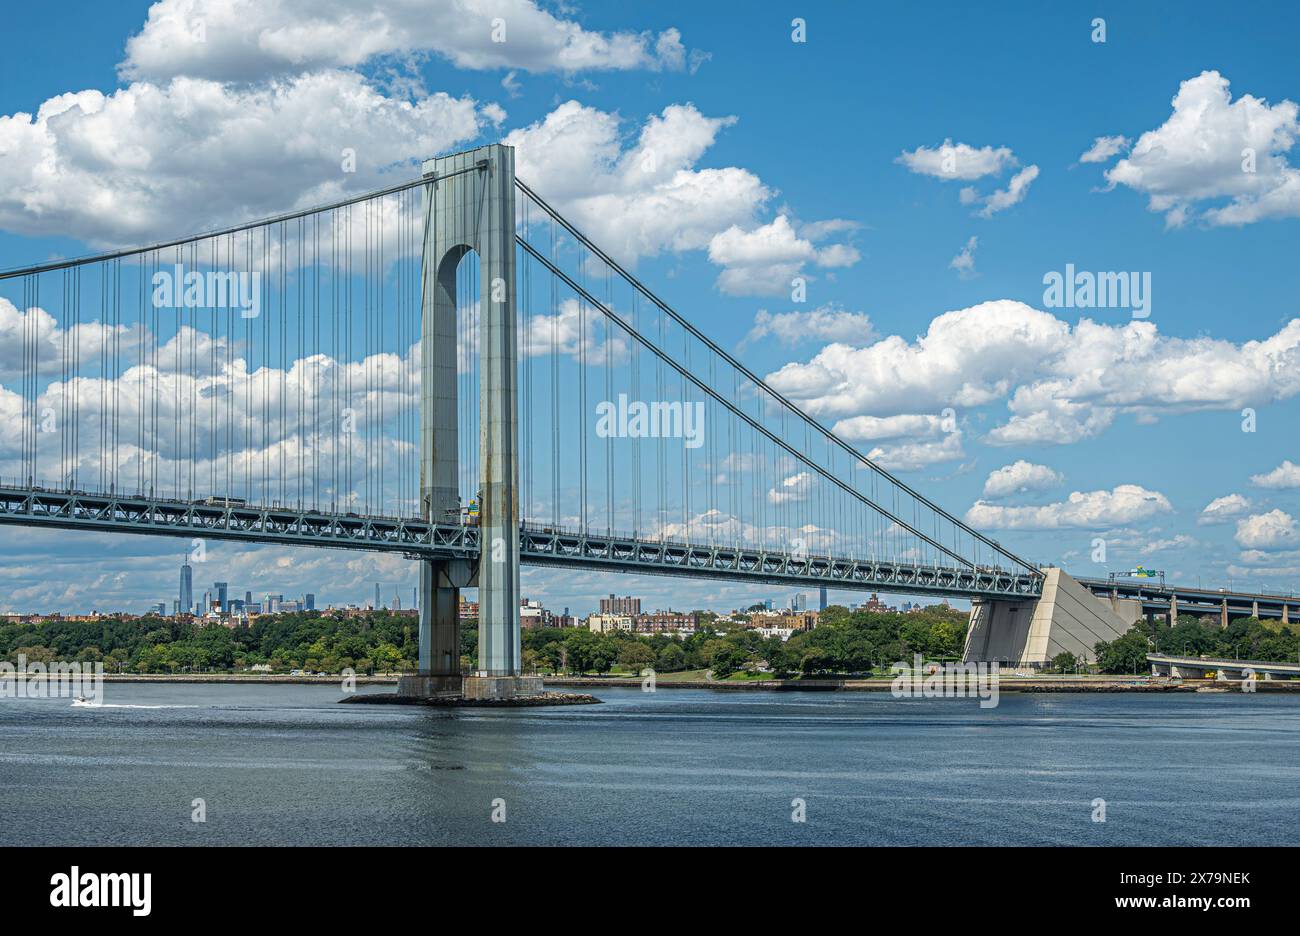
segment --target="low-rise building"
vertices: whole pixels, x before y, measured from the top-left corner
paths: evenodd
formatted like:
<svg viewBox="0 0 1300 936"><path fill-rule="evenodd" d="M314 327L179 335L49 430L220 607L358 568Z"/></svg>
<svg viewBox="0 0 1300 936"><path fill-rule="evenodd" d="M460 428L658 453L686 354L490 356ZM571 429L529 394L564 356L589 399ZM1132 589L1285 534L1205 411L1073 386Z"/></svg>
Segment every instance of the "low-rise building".
<svg viewBox="0 0 1300 936"><path fill-rule="evenodd" d="M621 630L621 631L632 632L635 628L633 617L626 615L592 613L586 619L587 627L591 632L603 634Z"/></svg>
<svg viewBox="0 0 1300 936"><path fill-rule="evenodd" d="M634 619L634 631L639 634L670 634L684 636L690 636L696 632L698 624L698 615L693 613L676 612L669 610L637 615Z"/></svg>
<svg viewBox="0 0 1300 936"><path fill-rule="evenodd" d="M551 626L552 615L550 611L544 608L536 601L525 598L521 600L520 615L521 629L531 629L547 627Z"/></svg>
<svg viewBox="0 0 1300 936"><path fill-rule="evenodd" d="M796 611L787 609L780 611L759 611L751 614L748 624L748 628L761 630L767 628L789 629L794 632L806 631L811 630L817 626L819 619L819 612L810 610Z"/></svg>

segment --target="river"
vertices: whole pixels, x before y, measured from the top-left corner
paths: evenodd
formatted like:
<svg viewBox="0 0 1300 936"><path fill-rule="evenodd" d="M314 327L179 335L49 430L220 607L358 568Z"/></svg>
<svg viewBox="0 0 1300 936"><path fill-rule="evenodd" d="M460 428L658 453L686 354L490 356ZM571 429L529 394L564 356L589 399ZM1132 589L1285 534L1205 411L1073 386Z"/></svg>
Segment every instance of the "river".
<svg viewBox="0 0 1300 936"><path fill-rule="evenodd" d="M75 707L66 699L0 699L0 844L551 844L1043 844L1298 844L1300 834L1300 699L1266 694L1003 694L996 709L981 709L974 699L896 699L885 693L811 693L597 690L602 705L502 710L339 705L337 688L304 685L108 684L102 707Z"/></svg>

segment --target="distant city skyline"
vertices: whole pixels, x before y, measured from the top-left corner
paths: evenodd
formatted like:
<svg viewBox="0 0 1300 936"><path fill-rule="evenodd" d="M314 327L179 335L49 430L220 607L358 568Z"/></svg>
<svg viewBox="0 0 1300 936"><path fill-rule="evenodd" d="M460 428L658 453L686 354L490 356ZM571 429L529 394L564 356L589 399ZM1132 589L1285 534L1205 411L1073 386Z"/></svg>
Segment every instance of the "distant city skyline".
<svg viewBox="0 0 1300 936"><path fill-rule="evenodd" d="M201 601L194 600L194 574L201 569L216 572L215 552L205 548L203 561L192 561L188 554L180 560L179 589L171 597L121 602L95 602L74 606L17 607L0 600L0 613L85 615L93 612L138 614L162 608L161 614L176 613L177 607L186 607L193 613L213 602L221 600L223 610L255 605L262 614L272 610L265 606L269 597L276 603L286 603L285 595L297 595L286 602L303 604L302 610L319 610L329 607L416 609L418 593L414 582L361 581L354 588L326 591L312 582L299 582L299 587L275 586L241 589L230 573L203 586ZM709 611L720 614L760 605L773 609L807 610L815 595L819 611L834 603L845 607L868 604L870 592L775 588L759 590L747 585L720 589L720 593L706 604L684 604L674 588L663 589L661 577L620 575L621 590L590 595L528 591L526 597L557 616L572 614L582 619L591 613L640 614L645 609L656 611ZM625 585L644 579L650 587L641 592ZM466 601L476 601L477 589L461 589ZM920 604L938 604L939 598L924 598ZM401 598L404 588L412 601L406 605ZM900 596L900 601L910 604L918 599ZM229 596L243 592L243 599L233 599Z"/></svg>

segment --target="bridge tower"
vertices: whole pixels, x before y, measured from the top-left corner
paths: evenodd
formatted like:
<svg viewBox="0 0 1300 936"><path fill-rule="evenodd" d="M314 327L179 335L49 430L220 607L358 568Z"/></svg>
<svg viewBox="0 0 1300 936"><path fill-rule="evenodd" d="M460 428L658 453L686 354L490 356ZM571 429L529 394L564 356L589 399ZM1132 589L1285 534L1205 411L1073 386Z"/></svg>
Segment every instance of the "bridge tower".
<svg viewBox="0 0 1300 936"><path fill-rule="evenodd" d="M505 698L541 692L541 678L521 676L519 570L518 436L514 148L498 144L424 161L423 218L424 216L421 392L421 509L426 520L459 522L457 394L457 267L465 255L474 250L480 263L480 444L479 517L480 555L477 565L461 560L421 560L419 675L402 679L400 694L430 696L462 694L471 698ZM478 587L480 671L462 680L460 673L459 590Z"/></svg>

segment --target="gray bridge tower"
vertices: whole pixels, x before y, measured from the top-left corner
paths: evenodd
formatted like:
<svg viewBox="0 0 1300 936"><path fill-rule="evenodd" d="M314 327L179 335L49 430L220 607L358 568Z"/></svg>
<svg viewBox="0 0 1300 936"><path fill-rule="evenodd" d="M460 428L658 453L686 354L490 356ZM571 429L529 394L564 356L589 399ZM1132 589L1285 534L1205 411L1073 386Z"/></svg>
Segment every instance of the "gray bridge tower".
<svg viewBox="0 0 1300 936"><path fill-rule="evenodd" d="M480 555L477 566L465 560L421 559L420 583L419 675L401 680L400 694L428 696L461 694L471 698L500 698L541 692L541 679L520 676L518 441L514 148L496 144L425 161L423 274L421 408L421 503L425 519L445 522L460 515L458 477L456 269L464 256L474 250L480 263ZM480 671L461 679L459 641L459 589L478 587Z"/></svg>

